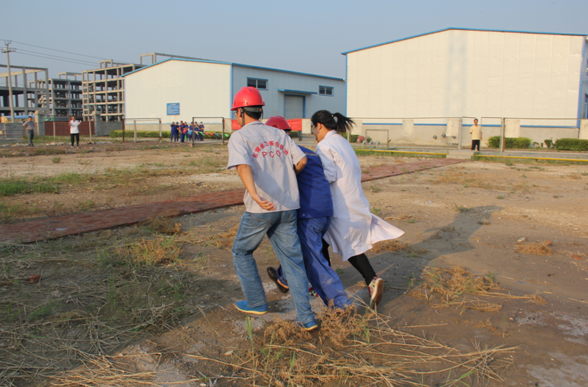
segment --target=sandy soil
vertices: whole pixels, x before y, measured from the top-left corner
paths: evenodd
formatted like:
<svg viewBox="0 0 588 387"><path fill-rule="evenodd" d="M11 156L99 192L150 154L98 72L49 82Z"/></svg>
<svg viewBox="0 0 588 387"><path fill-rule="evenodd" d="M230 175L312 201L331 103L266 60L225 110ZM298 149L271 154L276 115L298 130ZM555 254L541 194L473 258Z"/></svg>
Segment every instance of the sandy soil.
<svg viewBox="0 0 588 387"><path fill-rule="evenodd" d="M524 386L588 386L588 222L587 218L588 166L465 162L461 164L364 183L363 187L375 213L407 232L398 241L404 249L379 247L367 254L386 285L386 292L377 312L389 318L392 329L439 341L466 354L482 347L513 347L506 358L512 366L497 371L503 380L484 381L468 374L457 385ZM53 311L29 321L28 325L49 324L61 313L100 304L97 321L119 321L114 309L106 315L115 289L120 314L145 297L171 302L182 314L155 329L131 334L121 329L118 342L103 338L106 353L129 359L135 372L143 373L159 385L189 386L210 385L251 385L251 380L218 360L229 360L249 346L245 317L232 307L233 302L243 298L229 252L233 234L228 231L238 224L244 207L235 207L201 214L187 215L172 221L182 225L182 233L173 237L181 246L180 263L149 269L120 265L107 252L115 246L129 246L153 238L153 228L145 225L66 238L60 241L8 250L2 256L5 278L26 278L33 273L43 273L44 280L29 291L40 299L22 301L23 286L6 281L0 287L0 313L10 314L7 299L30 306L47 299L56 303ZM57 175L65 171L101 175L106 168L142 168L151 171L163 170L176 175L143 175L131 186L101 190L92 183L63 187L59 194L30 194L2 199L11 203L54 201L64 198L91 198L98 203L107 195L123 196L139 187L167 187L165 193L157 191L131 195L131 200L152 201L180 194L190 195L241 186L237 176L222 169L223 151L212 148L206 155L196 150L159 149L63 156L59 164L51 164L52 155L29 158L2 159L2 168L9 168L12 176ZM464 302L439 306L439 302L415 297L411 290L422 285L421 276L431 268L453 268L458 266L496 280L507 296L470 295L500 306L499 310L485 311L468 308ZM266 275L266 267L278 265L270 244L266 239L255 254L272 313L251 319L251 326L258 338L278 319L295 319L289 295L280 293ZM32 371L19 369L24 378L10 374L5 355L12 352L12 362L31 359L27 340L14 344L17 329L6 321L0 324L0 379L24 386L35 380ZM357 271L333 254L333 262L349 294L359 302L368 300L368 293ZM447 372L414 379L414 385L441 386L456 375ZM385 164L415 160L389 157L361 156L362 169ZM90 363L72 362L68 364L49 362L61 379L67 376L62 370L92 367ZM205 160L213 155L218 157L207 172L194 170L187 160ZM545 255L527 253L531 247L544 245L552 250ZM130 283L138 284L134 294L123 292ZM528 295L539 295L545 302L530 302ZM317 298L312 305L317 312L323 308ZM181 289L182 298L172 291L167 289ZM125 205L125 199L117 198L117 205Z"/></svg>

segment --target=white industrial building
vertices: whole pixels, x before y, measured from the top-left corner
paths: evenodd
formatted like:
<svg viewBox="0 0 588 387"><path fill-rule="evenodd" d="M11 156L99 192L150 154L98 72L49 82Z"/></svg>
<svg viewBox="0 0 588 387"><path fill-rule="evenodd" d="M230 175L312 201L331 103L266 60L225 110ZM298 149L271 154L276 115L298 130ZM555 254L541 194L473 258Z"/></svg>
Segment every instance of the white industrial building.
<svg viewBox="0 0 588 387"><path fill-rule="evenodd" d="M451 28L345 52L346 62L347 101L346 113L359 124L355 131L379 141L394 144L450 145L460 141L463 146L470 141L469 130L474 117L478 117L484 129L484 139L503 133L507 137L528 137L538 144L549 138L588 138L588 120L579 120L588 117L588 45L586 35Z"/></svg>
<svg viewBox="0 0 588 387"><path fill-rule="evenodd" d="M251 86L258 88L265 102L264 117L279 115L289 118L309 118L315 111L323 109L342 112L345 108L345 81L339 78L218 61L171 58L134 71L124 76L125 96L125 116L128 121L137 118L158 118L165 124L181 120L190 122L194 117L208 117L231 118L231 109L233 97L242 87Z"/></svg>
<svg viewBox="0 0 588 387"><path fill-rule="evenodd" d="M548 118L588 118L587 98L588 88L588 52L586 35L450 28L346 52L347 113L351 117L379 118L392 117L491 117Z"/></svg>

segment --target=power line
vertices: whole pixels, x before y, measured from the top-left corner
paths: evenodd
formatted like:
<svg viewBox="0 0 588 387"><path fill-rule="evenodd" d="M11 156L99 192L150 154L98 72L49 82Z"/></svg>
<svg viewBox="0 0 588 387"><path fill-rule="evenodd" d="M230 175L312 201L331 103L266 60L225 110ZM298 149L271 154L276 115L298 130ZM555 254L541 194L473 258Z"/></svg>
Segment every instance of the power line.
<svg viewBox="0 0 588 387"><path fill-rule="evenodd" d="M21 42L14 41L12 42L24 45L43 49L65 53L75 55L88 57L96 59L104 60L108 58L106 58L94 56L84 54L80 54L72 52L61 50L44 47L35 45L33 45ZM115 60L117 62L123 62L125 61L121 61Z"/></svg>
<svg viewBox="0 0 588 387"><path fill-rule="evenodd" d="M123 63L132 63L132 61L125 61L117 60L110 58L99 57L90 55L82 54L61 50L46 47L35 45L30 44L22 42L12 41L12 42L20 44L27 46L39 48L46 50L60 52L69 54L74 55L87 57L97 59L104 60L108 60L110 59L114 61L112 62ZM78 59L72 58L70 59L74 60ZM49 55L51 54L47 54L45 55Z"/></svg>
<svg viewBox="0 0 588 387"><path fill-rule="evenodd" d="M47 57L51 57L57 59L61 59L79 62L83 64L89 64L94 65L97 63L80 59L71 58L55 55L49 54L33 51L23 49L19 49L18 52L24 52L32 54L42 55Z"/></svg>
<svg viewBox="0 0 588 387"><path fill-rule="evenodd" d="M46 59L64 62L67 62L80 65L88 66L88 63L71 60L59 59L46 56L42 55L38 55L34 54L26 53L18 51L17 53L19 53L23 55L26 55ZM96 65L94 64L93 64L94 66Z"/></svg>

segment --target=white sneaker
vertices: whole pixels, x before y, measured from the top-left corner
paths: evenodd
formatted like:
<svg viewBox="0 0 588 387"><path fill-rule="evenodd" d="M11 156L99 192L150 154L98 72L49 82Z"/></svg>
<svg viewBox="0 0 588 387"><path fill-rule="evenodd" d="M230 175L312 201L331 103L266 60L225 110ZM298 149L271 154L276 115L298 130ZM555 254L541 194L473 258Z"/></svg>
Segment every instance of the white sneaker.
<svg viewBox="0 0 588 387"><path fill-rule="evenodd" d="M375 277L370 283L368 288L371 296L370 301L370 307L373 309L379 304L382 298L384 289L384 282L380 277Z"/></svg>

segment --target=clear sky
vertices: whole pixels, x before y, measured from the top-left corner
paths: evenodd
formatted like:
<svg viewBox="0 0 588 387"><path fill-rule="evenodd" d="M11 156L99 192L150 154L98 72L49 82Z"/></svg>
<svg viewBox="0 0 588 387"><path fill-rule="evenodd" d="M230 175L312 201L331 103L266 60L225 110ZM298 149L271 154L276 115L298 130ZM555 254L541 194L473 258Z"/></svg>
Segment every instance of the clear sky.
<svg viewBox="0 0 588 387"><path fill-rule="evenodd" d="M0 39L12 40L17 51L11 54L11 64L48 68L51 78L64 71L80 72L85 69L97 68L99 58L138 63L140 54L158 52L341 77L345 77L345 59L341 52L450 27L588 34L588 0L413 0L409 1L383 0L353 1L349 0L249 1L220 0L114 1L29 0L21 1L5 1L1 7ZM72 63L55 59L39 58L40 54L71 58L85 63ZM88 55L81 56L38 48L30 45ZM5 54L0 54L0 63L6 64Z"/></svg>

